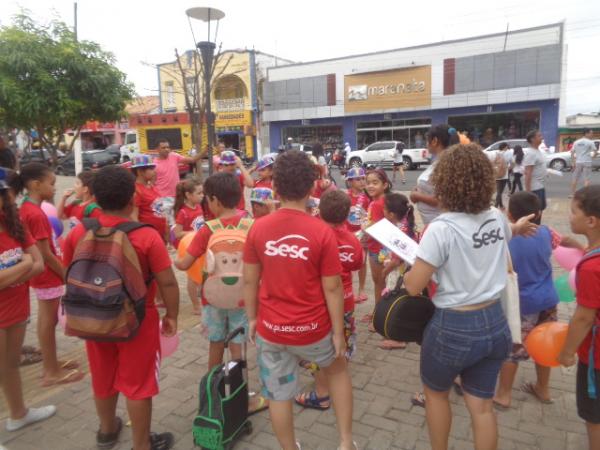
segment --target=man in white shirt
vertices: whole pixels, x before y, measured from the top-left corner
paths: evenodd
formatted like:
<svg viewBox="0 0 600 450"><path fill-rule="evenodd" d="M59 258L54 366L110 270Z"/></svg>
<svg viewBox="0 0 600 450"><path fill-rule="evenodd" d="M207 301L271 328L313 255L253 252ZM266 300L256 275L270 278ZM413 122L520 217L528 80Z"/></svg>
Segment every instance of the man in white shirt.
<svg viewBox="0 0 600 450"><path fill-rule="evenodd" d="M531 130L526 136L529 146L525 151L524 161L523 159L525 186L525 190L534 193L539 197L543 211L547 207L545 188L545 181L547 172L546 159L543 153L539 149L543 138L540 130Z"/></svg>
<svg viewBox="0 0 600 450"><path fill-rule="evenodd" d="M573 169L571 188L571 194L570 198L572 198L576 190L580 178L583 176L584 186L587 187L590 183L590 179L592 167L592 159L593 155L596 150L594 142L591 139L593 135L593 131L590 129L583 129L583 137L574 142L571 150L571 154Z"/></svg>

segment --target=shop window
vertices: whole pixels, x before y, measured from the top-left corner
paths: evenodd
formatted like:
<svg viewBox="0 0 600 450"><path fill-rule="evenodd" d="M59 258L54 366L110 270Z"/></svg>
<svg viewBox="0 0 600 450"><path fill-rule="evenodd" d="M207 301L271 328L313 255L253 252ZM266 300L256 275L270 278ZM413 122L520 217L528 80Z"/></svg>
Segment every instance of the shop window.
<svg viewBox="0 0 600 450"><path fill-rule="evenodd" d="M343 131L342 126L332 125L330 126L313 126L291 127L284 128L282 131L282 144L286 144L289 137L292 138L293 143L300 144L311 144L318 142L322 144L325 150L339 148L343 146Z"/></svg>

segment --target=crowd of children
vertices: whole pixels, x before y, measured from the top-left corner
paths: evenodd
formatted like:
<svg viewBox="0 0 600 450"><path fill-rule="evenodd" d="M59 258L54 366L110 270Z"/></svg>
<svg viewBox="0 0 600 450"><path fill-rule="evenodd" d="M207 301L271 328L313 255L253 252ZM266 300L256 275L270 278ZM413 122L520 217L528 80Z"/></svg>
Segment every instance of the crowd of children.
<svg viewBox="0 0 600 450"><path fill-rule="evenodd" d="M421 376L432 449L447 448L451 419L448 391L459 380L473 424L475 448L492 449L497 447L497 428L493 408L508 408L518 363L529 358L523 345L514 346L498 299L507 281L506 261L510 254L519 279L523 339L538 324L556 320L558 299L552 283L551 251L559 245L589 250L577 269L577 307L560 360L563 365L573 365L578 351L577 404L580 416L587 422L591 449L600 445L600 405L594 391L600 388L600 356L595 350L600 338L596 333L600 308L597 295L600 277L600 187L590 186L577 191L571 206L571 230L588 238L586 246L541 224L541 206L537 196L526 191L511 196L507 216L491 206L497 177L492 164L476 145L458 144L454 130L444 125L431 127L427 146L435 158L410 195L427 229L417 230L414 208L407 197L394 191L385 171L353 168L346 173L346 190L334 187L318 160L294 149L259 161L255 170L247 171L234 152L222 151L216 163L217 172L203 182L188 177L177 184L171 219L154 185L156 162L147 156L135 157L129 168L110 166L95 172L82 172L58 203L58 216L71 224L61 249L40 203L54 201L56 177L47 166L31 163L18 173L0 168L0 379L9 409L8 430L16 430L54 415L56 407L25 408L18 367L29 313L29 285L38 300L38 337L43 357L43 386L75 382L85 377L76 361L62 361L57 358L55 330L70 263L77 257L77 247L94 225L107 230L135 220L149 225L127 232L147 284L143 318L134 337L122 342L85 341L99 426L95 441L99 448L108 449L117 444L123 423L115 411L120 392L126 397L135 450L172 448L174 437L169 433L151 434L152 398L158 394L160 359L159 333L172 337L177 331L179 291L167 245L177 246L188 235L189 242L173 263L178 270L187 270L202 259L203 284L188 277L187 290L195 314L200 315L209 344L208 370L223 362L225 337L240 326L248 332L235 337L230 347L233 358L241 357L241 344L247 339L256 345L262 392L249 398L249 415L269 408L273 430L283 450L300 449L293 427L293 403L320 410L334 408L341 450L357 448L352 436L352 386L348 363L356 350L355 304L367 301L365 282L368 260L374 287L374 305L401 279L410 295L429 289L436 311L425 331L421 352ZM385 218L421 245L412 267L365 233L365 229ZM550 369L536 365L537 381L524 383L522 389L544 403L552 402L549 389ZM299 393L299 370L309 370L315 381L314 389ZM406 348L405 342L383 340L379 347L390 350ZM360 319L373 331L372 313ZM353 289L353 274L358 272L358 290ZM18 210L16 198L24 190L25 194ZM243 189L252 188L247 205Z"/></svg>

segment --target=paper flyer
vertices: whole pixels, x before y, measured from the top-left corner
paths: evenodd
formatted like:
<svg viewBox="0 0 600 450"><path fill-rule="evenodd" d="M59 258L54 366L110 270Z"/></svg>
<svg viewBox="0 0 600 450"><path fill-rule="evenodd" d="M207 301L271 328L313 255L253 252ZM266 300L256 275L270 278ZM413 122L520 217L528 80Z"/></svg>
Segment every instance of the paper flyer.
<svg viewBox="0 0 600 450"><path fill-rule="evenodd" d="M365 232L405 261L411 265L415 263L418 246L417 242L412 239L389 221L384 218L365 230Z"/></svg>

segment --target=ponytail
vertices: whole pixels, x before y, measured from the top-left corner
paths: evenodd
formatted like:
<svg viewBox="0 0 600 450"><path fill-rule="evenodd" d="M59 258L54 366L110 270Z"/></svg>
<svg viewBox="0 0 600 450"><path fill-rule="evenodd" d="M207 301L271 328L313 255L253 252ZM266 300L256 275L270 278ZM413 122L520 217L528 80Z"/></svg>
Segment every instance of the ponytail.
<svg viewBox="0 0 600 450"><path fill-rule="evenodd" d="M201 185L200 179L194 178L187 178L177 184L176 189L176 193L174 207L174 215L177 216L178 212L181 210L185 203L186 197L186 193L193 193L197 186Z"/></svg>
<svg viewBox="0 0 600 450"><path fill-rule="evenodd" d="M406 220L408 227L410 237L414 239L416 226L413 204L412 206L405 195L395 192L391 192L386 195L384 201L386 210L395 215L398 220Z"/></svg>
<svg viewBox="0 0 600 450"><path fill-rule="evenodd" d="M30 181L39 181L43 179L47 176L52 173L50 168L46 165L34 162L24 165L21 169L20 174L14 173L10 178L9 185L16 195L20 194L27 186Z"/></svg>

